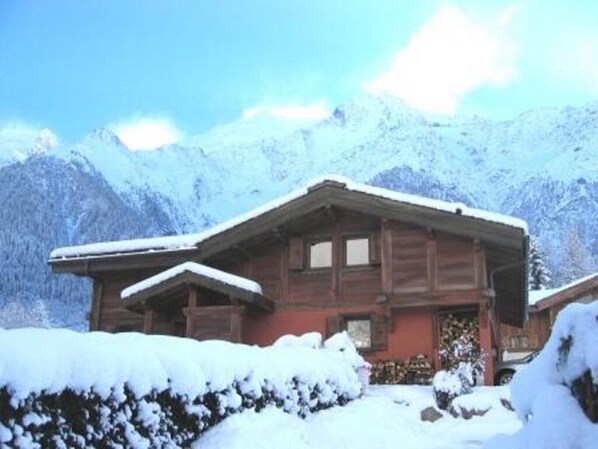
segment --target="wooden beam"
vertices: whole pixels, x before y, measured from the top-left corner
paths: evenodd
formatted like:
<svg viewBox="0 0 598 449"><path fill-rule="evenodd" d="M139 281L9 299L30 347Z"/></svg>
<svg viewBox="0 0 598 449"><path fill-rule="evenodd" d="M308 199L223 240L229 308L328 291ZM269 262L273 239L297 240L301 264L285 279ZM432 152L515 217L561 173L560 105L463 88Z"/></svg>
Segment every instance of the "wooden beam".
<svg viewBox="0 0 598 449"><path fill-rule="evenodd" d="M331 217L334 221L334 225L332 239L332 295L335 302L338 301L341 295L342 278L341 269L344 264L343 257L344 251L343 246L344 242L343 242L338 214L335 213L331 208L332 213Z"/></svg>
<svg viewBox="0 0 598 449"><path fill-rule="evenodd" d="M271 300L262 295L258 294L253 294L252 301L251 299L251 304L255 305L259 309L265 310L270 312L275 310L276 305L275 305L274 301Z"/></svg>
<svg viewBox="0 0 598 449"><path fill-rule="evenodd" d="M146 334L151 334L154 332L157 319L157 313L155 310L151 309L146 309L144 314L143 331Z"/></svg>
<svg viewBox="0 0 598 449"><path fill-rule="evenodd" d="M281 247L279 251L280 255L280 269L281 291L281 300L284 302L288 302L290 298L290 284L289 249L289 245L285 243L281 245Z"/></svg>
<svg viewBox="0 0 598 449"><path fill-rule="evenodd" d="M381 225L381 232L380 236L381 242L381 266L382 288L382 292L389 294L393 291L393 256L392 252L393 240L393 232L391 223L387 220L382 220Z"/></svg>
<svg viewBox="0 0 598 449"><path fill-rule="evenodd" d="M184 311L186 318L185 337L189 338L193 337L195 331L196 321L196 311L198 307L199 301L198 289L194 286L189 286L188 297L188 303L187 307Z"/></svg>
<svg viewBox="0 0 598 449"><path fill-rule="evenodd" d="M428 285L431 291L438 291L438 272L437 251L437 247L436 234L433 230L429 229L428 231L427 252L428 278Z"/></svg>
<svg viewBox="0 0 598 449"><path fill-rule="evenodd" d="M478 319L480 328L485 329L489 327L489 310L487 306L487 303L485 301L480 304L479 309L479 315Z"/></svg>
<svg viewBox="0 0 598 449"><path fill-rule="evenodd" d="M194 308L198 307L199 303L199 298L198 289L194 286L190 285L189 287L188 296L188 307L190 308Z"/></svg>
<svg viewBox="0 0 598 449"><path fill-rule="evenodd" d="M392 309L412 308L421 307L442 307L440 308L467 305L477 306L486 301L479 296L477 298L476 295L466 296L454 295L448 296L429 296L424 295L412 298L399 298L395 297L390 299L388 305Z"/></svg>
<svg viewBox="0 0 598 449"><path fill-rule="evenodd" d="M476 287L481 288L487 288L486 264L485 261L485 252L483 247L479 239L474 239L474 261L475 283Z"/></svg>
<svg viewBox="0 0 598 449"><path fill-rule="evenodd" d="M324 208L325 213L328 218L335 223L338 222L339 217L338 215L338 211L330 204L326 204Z"/></svg>
<svg viewBox="0 0 598 449"><path fill-rule="evenodd" d="M100 330L102 306L104 289L104 282L100 280L93 280L93 291L92 298L91 313L89 325L89 331L95 331Z"/></svg>

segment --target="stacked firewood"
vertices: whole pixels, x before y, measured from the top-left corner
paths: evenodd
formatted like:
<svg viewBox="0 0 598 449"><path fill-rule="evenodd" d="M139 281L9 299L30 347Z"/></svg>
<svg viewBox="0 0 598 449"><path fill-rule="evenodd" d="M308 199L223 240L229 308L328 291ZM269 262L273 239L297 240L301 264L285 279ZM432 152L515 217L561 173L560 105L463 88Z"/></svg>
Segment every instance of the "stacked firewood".
<svg viewBox="0 0 598 449"><path fill-rule="evenodd" d="M432 360L424 355L421 354L410 358L407 365L410 378L410 383L415 384L430 384L434 371Z"/></svg>
<svg viewBox="0 0 598 449"><path fill-rule="evenodd" d="M459 364L459 362L468 361L479 356L480 345L478 329L478 319L476 314L448 314L439 319L440 330L439 339L439 350L442 368L449 369Z"/></svg>
<svg viewBox="0 0 598 449"><path fill-rule="evenodd" d="M399 360L390 360L380 361L374 364L371 372L370 383L375 384L428 384L433 375L434 371L432 360L424 355L421 354L410 358L407 362Z"/></svg>
<svg viewBox="0 0 598 449"><path fill-rule="evenodd" d="M408 374L406 364L400 360L385 360L373 364L370 379L370 383L375 384L405 384L407 379Z"/></svg>

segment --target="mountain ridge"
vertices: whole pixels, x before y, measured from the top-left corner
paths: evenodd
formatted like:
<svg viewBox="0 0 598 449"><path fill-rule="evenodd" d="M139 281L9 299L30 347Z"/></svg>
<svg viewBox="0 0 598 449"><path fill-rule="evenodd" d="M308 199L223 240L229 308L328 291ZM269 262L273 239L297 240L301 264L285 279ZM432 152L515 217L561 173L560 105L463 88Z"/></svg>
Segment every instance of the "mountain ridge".
<svg viewBox="0 0 598 449"><path fill-rule="evenodd" d="M151 151L130 151L112 131L99 128L70 146L48 145L43 152L21 149L18 158L8 162L0 156L0 182L11 184L11 190L18 198L20 185L34 197L47 184L36 220L51 221L54 229L50 238L44 235L41 221L29 237L48 253L54 247L103 240L195 232L232 217L286 193L325 173L338 173L360 182L465 204L527 219L531 230L550 251L552 268L557 270L562 259L565 233L575 231L596 258L598 253L598 101L578 107L554 108L524 113L511 120L495 121L475 116L442 117L416 111L391 98L366 96L337 107L329 118L319 121L285 125L271 130L281 120L254 120L241 120L196 137ZM69 206L57 192L64 192L66 182L83 192ZM67 301L88 301L89 293L76 286ZM15 211L0 202L0 220L14 220ZM111 205L100 216L92 214L94 201ZM57 277L46 273L36 282L54 285ZM19 242L19 230L11 228L4 237ZM31 288L33 296L46 291L37 284ZM3 152L0 139L0 154L14 154L14 145ZM12 273L21 281L27 269ZM0 302L11 296L0 288ZM38 183L23 183L35 173ZM33 264L40 267L45 258ZM66 174L57 179L56 172ZM43 298L56 302L59 298Z"/></svg>

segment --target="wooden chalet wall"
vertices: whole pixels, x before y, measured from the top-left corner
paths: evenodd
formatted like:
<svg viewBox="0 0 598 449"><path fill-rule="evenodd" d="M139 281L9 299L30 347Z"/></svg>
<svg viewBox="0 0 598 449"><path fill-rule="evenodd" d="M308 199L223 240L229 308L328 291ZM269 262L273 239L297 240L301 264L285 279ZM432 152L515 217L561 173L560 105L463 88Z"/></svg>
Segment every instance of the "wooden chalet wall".
<svg viewBox="0 0 598 449"><path fill-rule="evenodd" d="M407 358L421 353L434 358L437 354L436 322L438 313L448 310L467 310L481 313L481 340L489 354L497 344L497 337L492 335L492 317L486 306L487 281L485 251L479 242L393 221L380 220L337 212L327 223L307 229L305 233L292 235L235 251L214 261L213 266L255 280L263 286L265 295L276 302L276 311L269 315L247 315L244 327L244 342L267 346L282 334L318 331L326 335L342 329L347 318L370 318L372 325L372 351L365 351L370 359ZM344 239L356 236L369 237L371 264L355 267L344 266ZM308 269L309 243L330 238L333 243L333 266L327 269Z"/></svg>
<svg viewBox="0 0 598 449"><path fill-rule="evenodd" d="M453 310L475 311L480 314L480 339L486 351L490 353L497 343L493 334L491 313L486 308L487 278L485 248L480 242L390 220L336 210L324 214L320 211L280 233L275 232L225 251L201 262L213 267L254 280L262 285L265 296L274 301L277 309L272 313L244 312L241 340L250 344L269 345L281 335L290 333L299 334L316 330L326 335L342 329L349 318L369 319L372 327L372 349L366 352L370 359L406 358L419 354L436 358L438 343L436 332L438 313ZM120 293L122 289L159 271L149 269L97 275L94 285L94 298L91 317L91 328L113 331L143 329L143 316L123 309L120 304ZM357 266L345 266L344 242L347 237L367 237L369 241L370 264ZM310 244L323 239L331 239L333 248L332 268L309 269L308 262Z"/></svg>
<svg viewBox="0 0 598 449"><path fill-rule="evenodd" d="M548 309L540 312L530 313L528 320L521 329L504 324L500 324L501 349L513 353L520 353L524 355L541 349L548 339L551 327L550 316Z"/></svg>
<svg viewBox="0 0 598 449"><path fill-rule="evenodd" d="M502 349L512 353L524 355L541 349L549 338L551 329L558 314L562 309L573 302L588 303L598 299L598 288L588 288L582 285L571 288L570 292L566 291L546 298L537 304L537 306L531 306L528 320L521 329L503 324L500 325L501 345Z"/></svg>
<svg viewBox="0 0 598 449"><path fill-rule="evenodd" d="M156 273L153 271L148 270L146 271L130 271L119 273L107 273L95 278L93 284L93 290L92 303L90 317L90 330L102 330L111 332L130 331L142 331L143 327L143 315L131 312L123 307L120 294L123 289Z"/></svg>

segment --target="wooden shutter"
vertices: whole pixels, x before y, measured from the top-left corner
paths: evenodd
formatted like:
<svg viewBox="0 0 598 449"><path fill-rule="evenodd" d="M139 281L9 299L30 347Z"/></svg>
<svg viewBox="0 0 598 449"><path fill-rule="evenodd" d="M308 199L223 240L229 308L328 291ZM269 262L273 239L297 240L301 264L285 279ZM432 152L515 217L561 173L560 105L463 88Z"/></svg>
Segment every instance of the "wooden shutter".
<svg viewBox="0 0 598 449"><path fill-rule="evenodd" d="M304 266L304 243L302 238L298 237L294 237L289 240L289 268L293 270L302 270Z"/></svg>
<svg viewBox="0 0 598 449"><path fill-rule="evenodd" d="M381 262L380 232L373 232L369 238L369 254L370 264L375 265L379 265Z"/></svg>
<svg viewBox="0 0 598 449"><path fill-rule="evenodd" d="M378 315L376 314L371 316L371 344L373 349L383 349L387 347L387 328L386 317L383 315Z"/></svg>
<svg viewBox="0 0 598 449"><path fill-rule="evenodd" d="M326 318L326 334L328 338L337 333L343 330L343 321L342 317L338 315L333 315L335 316L330 316Z"/></svg>

